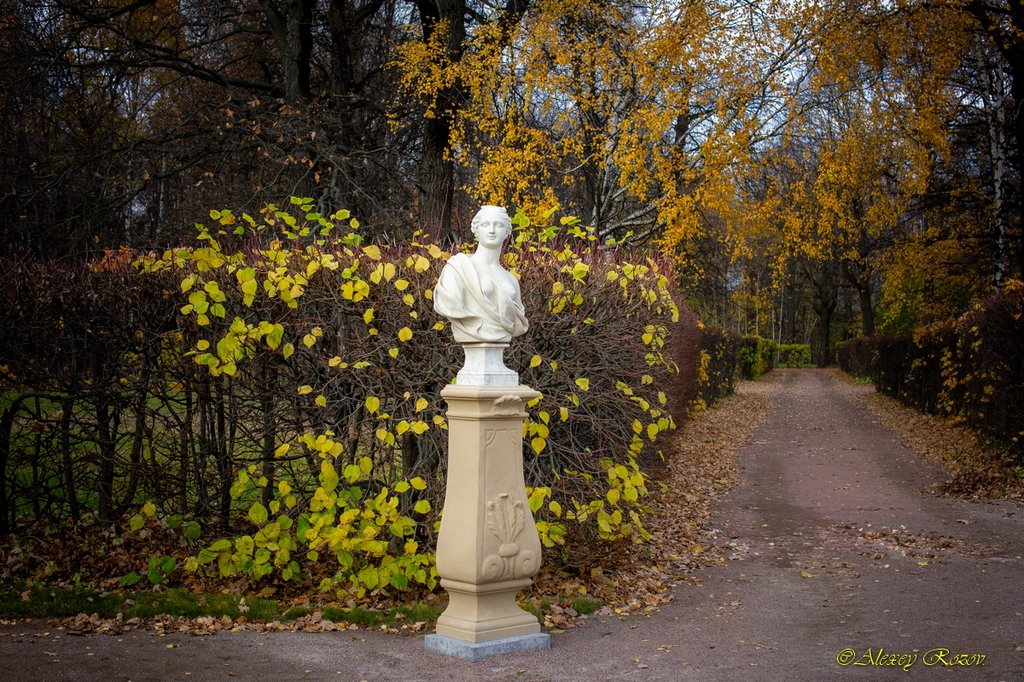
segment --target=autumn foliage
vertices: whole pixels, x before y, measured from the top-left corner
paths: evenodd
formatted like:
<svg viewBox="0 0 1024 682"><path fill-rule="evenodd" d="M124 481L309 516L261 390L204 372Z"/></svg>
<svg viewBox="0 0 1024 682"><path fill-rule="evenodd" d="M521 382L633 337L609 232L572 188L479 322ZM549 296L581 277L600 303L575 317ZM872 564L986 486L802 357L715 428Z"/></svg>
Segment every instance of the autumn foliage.
<svg viewBox="0 0 1024 682"><path fill-rule="evenodd" d="M989 296L955 322L934 325L915 334L855 338L840 348L840 361L845 371L873 377L880 391L927 412L949 416L994 438L1006 445L1018 464L1024 461L1024 430L1024 321L1024 285L1013 280L1000 292Z"/></svg>

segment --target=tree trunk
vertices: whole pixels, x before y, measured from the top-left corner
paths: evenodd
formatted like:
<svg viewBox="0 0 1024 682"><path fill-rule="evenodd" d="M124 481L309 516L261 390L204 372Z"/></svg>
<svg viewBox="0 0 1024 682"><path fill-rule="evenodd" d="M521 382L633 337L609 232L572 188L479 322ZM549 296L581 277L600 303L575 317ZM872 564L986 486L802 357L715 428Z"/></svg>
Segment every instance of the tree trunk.
<svg viewBox="0 0 1024 682"><path fill-rule="evenodd" d="M1024 110L1024 54L1024 47L1014 51L1014 57L1011 61L1011 72L1013 80L1011 88L1012 102L1010 103L1013 119L1015 138L1012 154L1018 175L1017 200L1015 204L1017 208L1016 222L1017 226L1016 263L1016 270L1018 274L1024 273L1024 222L1020 213L1022 201L1020 185L1022 181L1020 175L1024 174Z"/></svg>
<svg viewBox="0 0 1024 682"><path fill-rule="evenodd" d="M219 378L214 384L216 415L215 425L216 433L216 464L220 480L219 501L218 513L224 528L228 528L230 523L231 497L230 492L233 482L234 474L230 451L228 445L226 396L224 386L225 382L223 378Z"/></svg>
<svg viewBox="0 0 1024 682"><path fill-rule="evenodd" d="M788 281L783 288L785 301L789 303L784 306L781 312L782 324L782 328L780 336L780 343L798 343L799 339L797 335L797 322L798 304L799 298L796 286Z"/></svg>
<svg viewBox="0 0 1024 682"><path fill-rule="evenodd" d="M7 496L7 467L10 451L11 433L15 416L20 405L20 398L5 409L0 417L0 538L8 535L11 531L14 518L13 509L9 509L9 504Z"/></svg>
<svg viewBox="0 0 1024 682"><path fill-rule="evenodd" d="M105 396L101 395L97 397L96 411L97 429L97 445L99 464L97 484L98 500L98 512L100 523L111 524L116 520L114 516L113 485L115 469L114 435L110 428L112 418L108 401Z"/></svg>
<svg viewBox="0 0 1024 682"><path fill-rule="evenodd" d="M1006 159L1007 153L1005 96L1006 88L1001 65L988 63L988 68L984 80L986 118L990 148L993 196L992 217L994 240L992 271L992 282L995 289L1002 289L1007 275L1007 247L1008 219L1006 201ZM1019 126L1024 117L1017 115L1015 123Z"/></svg>
<svg viewBox="0 0 1024 682"><path fill-rule="evenodd" d="M435 93L430 115L425 117L418 175L420 228L427 234L440 239L453 239L459 236L452 233L452 221L456 184L455 164L449 153L453 128L458 114L466 102L466 89L457 81L452 85L444 87ZM473 14L477 20L482 20L478 13L470 11L466 0L415 0L420 17L423 39L429 44L439 30L443 30L443 49L436 57L441 67L458 64L466 48L468 18ZM499 29L496 39L501 47L510 43L516 26L528 8L529 0L506 0L505 4L489 23Z"/></svg>
<svg viewBox="0 0 1024 682"><path fill-rule="evenodd" d="M1007 3L993 3L986 0L972 0L963 5L963 9L977 20L983 31L994 44L1006 61L1011 79L1010 88L1011 101L1007 108L1011 113L1014 138L1009 155L1018 173L1024 173L1024 101L1024 8L1019 1ZM1001 278L1015 271L1024 270L1024 229L1019 228L1021 221L1020 178L1018 178L1017 201L1007 202L1015 207L1015 221L1018 225L1016 249L1003 243L1004 255L1007 265L1003 274L994 269L993 278L997 286L1001 286ZM1010 263L1007 255L1016 255L1016 263ZM997 243L997 259L1000 247Z"/></svg>
<svg viewBox="0 0 1024 682"><path fill-rule="evenodd" d="M276 410L275 392L277 375L275 369L269 365L272 360L268 360L263 365L261 373L262 393L260 402L263 422L262 429L262 474L267 480L262 492L262 505L268 506L273 496L274 486L275 464Z"/></svg>
<svg viewBox="0 0 1024 682"><path fill-rule="evenodd" d="M813 308L819 320L812 349L812 354L815 364L819 367L828 367L831 363L831 325L838 303L838 283L840 276L840 265L831 260L810 265L809 279L814 289Z"/></svg>
<svg viewBox="0 0 1024 682"><path fill-rule="evenodd" d="M75 401L74 395L68 395L61 401L62 413L60 423L60 431L65 493L69 507L71 518L74 522L78 522L81 516L78 499L73 465L71 437L70 436L72 417Z"/></svg>
<svg viewBox="0 0 1024 682"><path fill-rule="evenodd" d="M312 34L312 18L315 0L262 0L261 4L279 53L279 59L283 73L285 100L291 104L299 104L307 102L310 97L310 74L313 43Z"/></svg>
<svg viewBox="0 0 1024 682"><path fill-rule="evenodd" d="M454 161L448 153L455 119L464 102L464 94L459 82L435 92L432 115L425 118L422 139L421 158L418 171L418 186L420 193L419 212L420 228L426 234L441 240L452 238L452 213L455 194L455 172ZM467 8L465 0L420 0L417 4L421 17L423 38L428 44L439 30L444 30L444 51L436 57L443 64L455 64L459 62L465 49Z"/></svg>
<svg viewBox="0 0 1024 682"><path fill-rule="evenodd" d="M858 294L862 319L862 333L866 336L872 336L876 334L875 321L875 316L873 308L872 292L869 282L858 289Z"/></svg>
<svg viewBox="0 0 1024 682"><path fill-rule="evenodd" d="M455 175L454 162L447 154L451 136L451 112L439 113L435 118L425 120L423 133L422 154L418 174L418 187L420 192L419 211L419 227L425 235L429 235L436 240L454 240L458 237L452 233L452 207L455 195Z"/></svg>

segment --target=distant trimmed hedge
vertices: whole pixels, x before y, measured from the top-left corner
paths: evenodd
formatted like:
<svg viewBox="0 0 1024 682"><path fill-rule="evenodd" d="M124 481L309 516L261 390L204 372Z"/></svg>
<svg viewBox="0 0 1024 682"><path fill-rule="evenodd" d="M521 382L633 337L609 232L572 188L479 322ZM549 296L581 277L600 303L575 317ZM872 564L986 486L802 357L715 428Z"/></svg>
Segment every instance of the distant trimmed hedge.
<svg viewBox="0 0 1024 682"><path fill-rule="evenodd" d="M776 367L805 367L813 365L812 361L811 348L809 344L779 344Z"/></svg>
<svg viewBox="0 0 1024 682"><path fill-rule="evenodd" d="M879 391L923 411L955 418L988 435L1008 444L1017 462L1024 463L1024 314L1024 283L1012 281L1000 292L991 295L954 322L944 323L910 334L854 338L840 346L840 367L849 374L871 377Z"/></svg>
<svg viewBox="0 0 1024 682"><path fill-rule="evenodd" d="M751 380L756 379L775 368L778 351L778 344L773 340L751 335L740 337L737 341L737 357L739 374L742 378Z"/></svg>

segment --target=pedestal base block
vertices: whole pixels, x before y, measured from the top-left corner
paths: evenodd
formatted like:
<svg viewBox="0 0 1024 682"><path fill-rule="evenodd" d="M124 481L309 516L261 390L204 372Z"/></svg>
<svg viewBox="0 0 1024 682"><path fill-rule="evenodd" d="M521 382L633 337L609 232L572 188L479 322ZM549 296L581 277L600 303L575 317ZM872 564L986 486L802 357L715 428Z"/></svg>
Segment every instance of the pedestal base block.
<svg viewBox="0 0 1024 682"><path fill-rule="evenodd" d="M449 592L449 605L437 620L436 634L473 643L477 643L540 633L540 625L536 617L517 606L515 598L517 592L531 583L529 579L516 580L493 584L475 585L442 579L440 584Z"/></svg>
<svg viewBox="0 0 1024 682"><path fill-rule="evenodd" d="M425 636L425 649L431 652L460 658L471 661L477 661L489 656L530 649L550 649L550 635L543 633L532 634L510 637L478 643L469 642L437 634L433 634Z"/></svg>

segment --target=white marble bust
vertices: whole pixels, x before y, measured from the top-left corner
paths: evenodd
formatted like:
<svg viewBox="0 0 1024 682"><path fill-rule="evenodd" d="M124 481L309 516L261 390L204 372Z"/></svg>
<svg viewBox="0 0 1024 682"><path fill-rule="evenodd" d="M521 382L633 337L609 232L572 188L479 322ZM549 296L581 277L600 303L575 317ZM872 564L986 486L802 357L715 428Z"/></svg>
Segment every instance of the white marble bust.
<svg viewBox="0 0 1024 682"><path fill-rule="evenodd" d="M460 343L490 343L505 344L526 332L528 328L518 280L499 263L503 245L511 233L511 222L504 208L488 205L481 208L472 221L471 228L478 241L477 250L472 254L456 254L449 259L443 269L433 294L434 310L449 319L455 340Z"/></svg>

